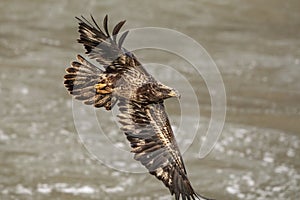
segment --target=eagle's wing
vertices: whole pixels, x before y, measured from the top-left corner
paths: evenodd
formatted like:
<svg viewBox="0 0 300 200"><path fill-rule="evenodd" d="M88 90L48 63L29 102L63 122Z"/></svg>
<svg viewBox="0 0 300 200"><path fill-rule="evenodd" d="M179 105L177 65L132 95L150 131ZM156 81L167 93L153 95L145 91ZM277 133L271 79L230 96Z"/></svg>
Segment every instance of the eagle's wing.
<svg viewBox="0 0 300 200"><path fill-rule="evenodd" d="M72 96L73 95L75 99L83 101L86 105L93 105L96 107L105 107L108 111L113 107L117 100L111 93L100 93L98 89L97 90L97 86L103 82L107 82L108 79L113 79L116 75L113 74L108 77L108 75L104 73L104 71L91 63L81 56L79 54L76 61L71 62L71 66L66 69L66 73L67 73L64 77L65 81L64 82L65 86Z"/></svg>
<svg viewBox="0 0 300 200"><path fill-rule="evenodd" d="M175 194L175 199L179 200L181 195L182 200L200 198L200 197L193 189L189 180L188 180L186 171L183 160L173 134L164 106L163 102L155 103L144 105L131 101L120 99L118 104L120 112L118 116L122 125L121 129L123 130L131 144L132 152L135 153L134 159L141 162L149 171L153 175L163 182L169 189L172 195Z"/></svg>
<svg viewBox="0 0 300 200"><path fill-rule="evenodd" d="M146 76L150 76L140 63L136 58L132 52L130 52L124 48L122 46L127 35L128 35L129 31L126 31L122 33L118 40L117 40L120 30L126 21L127 20L120 21L113 29L112 33L110 35L108 28L108 16L106 15L103 21L103 25L104 33L96 22L92 15L91 15L92 22L88 21L83 15L81 18L76 17L77 20L79 20L79 29L80 37L78 40L78 42L83 44L86 50L86 54L92 59L94 59L98 62L103 65L106 70L111 71L116 71L116 69L126 70L126 68L133 68Z"/></svg>
<svg viewBox="0 0 300 200"><path fill-rule="evenodd" d="M65 85L70 93L77 99L82 101L86 104L92 104L96 107L104 107L109 111L117 101L117 96L112 94L113 88L121 85L120 76L124 79L130 79L134 76L137 77L136 80L142 80L152 78L137 60L134 55L122 47L124 40L128 33L128 31L124 32L117 41L117 36L121 28L124 24L125 20L118 23L113 29L111 35L108 30L108 18L106 14L103 23L104 32L103 32L91 15L91 22L82 16L81 18L76 17L79 21L79 30L80 36L78 42L83 44L86 50L86 54L91 58L102 64L105 70L99 68L80 55L77 56L77 61L73 61L70 67L66 69L67 74L64 76L65 80Z"/></svg>
<svg viewBox="0 0 300 200"><path fill-rule="evenodd" d="M86 50L86 54L91 58L93 58L101 64L105 66L111 65L113 61L117 60L120 56L124 54L124 52L122 49L122 45L129 31L124 32L120 37L117 42L117 35L124 24L125 20L118 23L114 28L111 36L108 30L108 16L106 15L104 19L103 24L104 31L103 32L91 15L92 22L88 21L87 19L82 16L81 18L76 17L79 21L79 29L80 37L78 40L78 42L83 44Z"/></svg>

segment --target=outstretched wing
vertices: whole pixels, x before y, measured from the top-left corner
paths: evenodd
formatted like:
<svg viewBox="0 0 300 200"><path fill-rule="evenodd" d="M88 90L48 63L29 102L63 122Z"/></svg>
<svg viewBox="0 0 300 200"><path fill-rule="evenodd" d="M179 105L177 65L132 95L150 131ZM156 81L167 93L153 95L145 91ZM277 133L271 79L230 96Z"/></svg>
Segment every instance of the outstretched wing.
<svg viewBox="0 0 300 200"><path fill-rule="evenodd" d="M109 111L117 101L116 94L112 94L113 89L122 85L124 81L130 82L134 78L136 83L146 80L151 77L136 59L133 54L121 47L129 31L124 32L117 42L117 35L124 24L125 20L118 23L114 28L111 34L109 33L108 28L107 16L105 16L103 23L104 33L91 15L92 23L82 16L81 18L76 17L79 21L79 30L80 36L78 42L83 44L89 57L97 61L102 64L105 70L99 68L81 56L77 55L77 61L73 61L70 67L66 69L67 74L64 76L65 80L64 82L67 89L76 99L81 100L86 104L90 105L92 104L96 107L104 107Z"/></svg>
<svg viewBox="0 0 300 200"><path fill-rule="evenodd" d="M71 66L66 69L66 73L67 73L64 77L65 81L64 82L65 86L72 96L73 95L75 99L83 101L86 105L93 105L98 108L99 107L105 107L107 111L113 107L117 100L111 93L99 93L99 89L98 91L96 86L102 83L113 84L114 80L117 75L113 74L105 74L103 70L97 67L88 61L84 58L78 54L77 61L72 61Z"/></svg>
<svg viewBox="0 0 300 200"><path fill-rule="evenodd" d="M179 200L180 196L184 199L194 199L199 197L199 195L195 193L187 177L186 171L181 154L177 145L164 107L163 102L155 103L144 105L122 99L121 98L118 104L120 112L118 116L122 125L121 129L123 130L131 144L132 152L135 153L134 159L141 162L149 171L153 175L163 182L169 189L172 195L175 194L175 199Z"/></svg>
<svg viewBox="0 0 300 200"><path fill-rule="evenodd" d="M105 66L111 65L113 61L116 61L120 56L124 54L122 49L122 45L129 31L124 32L120 37L117 42L117 36L121 28L125 24L125 20L118 23L114 28L111 36L108 30L108 16L106 15L103 22L104 33L100 28L92 16L91 15L92 22L88 21L87 19L82 16L81 18L76 17L79 21L79 29L80 37L78 40L78 42L83 44L86 50L86 54L91 58L93 58L101 64Z"/></svg>
<svg viewBox="0 0 300 200"><path fill-rule="evenodd" d="M108 28L108 16L106 15L103 21L103 26L104 32L98 25L92 15L91 18L92 22L88 21L83 15L81 18L76 17L79 21L79 29L80 37L78 40L78 42L83 44L86 50L86 54L92 59L94 59L98 62L103 65L107 72L117 71L123 71L129 68L136 70L140 73L144 75L149 77L150 75L136 58L133 53L128 51L122 47L124 41L129 32L129 31L123 32L117 41L120 30L124 24L125 20L118 23L113 29L112 33L110 35Z"/></svg>

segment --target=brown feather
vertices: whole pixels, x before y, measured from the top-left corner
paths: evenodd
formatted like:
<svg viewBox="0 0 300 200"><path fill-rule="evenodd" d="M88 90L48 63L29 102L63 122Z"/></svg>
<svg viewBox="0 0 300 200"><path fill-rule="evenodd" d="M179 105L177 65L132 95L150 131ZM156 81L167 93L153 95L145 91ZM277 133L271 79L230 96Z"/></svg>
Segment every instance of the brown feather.
<svg viewBox="0 0 300 200"><path fill-rule="evenodd" d="M180 154L179 149L175 141L169 121L165 112L164 107L161 103L144 105L138 104L135 102L130 102L122 98L118 104L121 113L118 116L122 125L121 130L125 131L128 140L130 141L133 153L135 153L134 158L142 163L149 171L152 174L164 183L170 190L171 194L175 194L175 199L183 198L181 199L194 199L199 196L194 191L188 179L181 155ZM145 126L137 118L141 115L147 118L148 124L146 127L147 131L138 129L145 129ZM127 124L131 121L131 124Z"/></svg>
<svg viewBox="0 0 300 200"><path fill-rule="evenodd" d="M75 99L79 100L88 105L93 105L98 108L99 107L104 107L109 111L115 103L115 97L113 102L111 102L112 98L110 93L105 95L97 93L96 87L94 86L100 82L105 81L106 77L103 71L88 61L84 58L78 54L77 61L72 62L70 67L66 69L67 74L64 76L65 80L64 83L69 92L75 97Z"/></svg>
<svg viewBox="0 0 300 200"><path fill-rule="evenodd" d="M118 42L116 41L117 35L124 24L125 24L126 20L119 22L114 28L112 33L113 37L113 41L116 43Z"/></svg>

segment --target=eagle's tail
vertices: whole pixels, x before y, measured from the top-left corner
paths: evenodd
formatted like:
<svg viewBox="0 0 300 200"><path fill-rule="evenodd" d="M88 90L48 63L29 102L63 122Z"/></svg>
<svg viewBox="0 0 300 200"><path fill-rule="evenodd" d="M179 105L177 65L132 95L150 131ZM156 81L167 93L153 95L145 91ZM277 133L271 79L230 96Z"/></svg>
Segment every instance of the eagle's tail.
<svg viewBox="0 0 300 200"><path fill-rule="evenodd" d="M66 75L64 76L65 80L64 82L65 86L70 93L75 97L75 99L83 101L86 105L93 105L96 107L105 107L108 111L112 108L116 101L116 100L112 95L111 89L107 87L103 83L106 77L105 76L104 71L94 65L78 54L77 61L72 61L71 66L66 69Z"/></svg>

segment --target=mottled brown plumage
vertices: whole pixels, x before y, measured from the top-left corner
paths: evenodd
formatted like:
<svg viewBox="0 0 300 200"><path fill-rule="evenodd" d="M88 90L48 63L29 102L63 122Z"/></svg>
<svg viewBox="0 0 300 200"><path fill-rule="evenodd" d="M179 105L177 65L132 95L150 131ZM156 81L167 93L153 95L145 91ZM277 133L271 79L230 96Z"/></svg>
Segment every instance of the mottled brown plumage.
<svg viewBox="0 0 300 200"><path fill-rule="evenodd" d="M86 104L98 107L104 107L109 111L116 103L121 113L118 115L121 128L131 145L134 158L147 168L151 174L155 176L165 184L169 189L172 195L174 194L176 200L182 199L184 200L205 198L195 193L187 177L187 173L166 112L164 106L164 100L171 97L178 97L178 93L173 89L155 80L143 67L133 54L124 49L122 45L129 31L122 33L118 40L119 31L126 21L119 22L114 28L111 36L108 30L108 20L106 15L103 23L104 31L98 26L93 17L91 17L92 22L90 22L83 17L79 19L79 30L80 36L78 42L83 44L90 59L94 59L102 65L104 69L99 68L81 56L77 55L77 61L72 62L70 67L66 69L65 81L64 83L69 92L77 99L82 101Z"/></svg>

